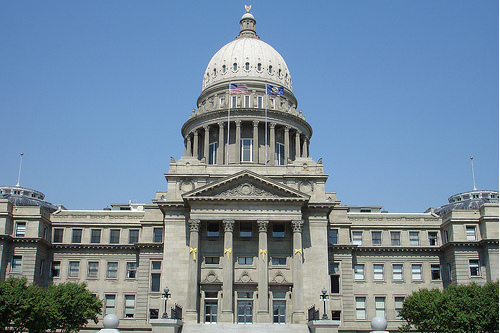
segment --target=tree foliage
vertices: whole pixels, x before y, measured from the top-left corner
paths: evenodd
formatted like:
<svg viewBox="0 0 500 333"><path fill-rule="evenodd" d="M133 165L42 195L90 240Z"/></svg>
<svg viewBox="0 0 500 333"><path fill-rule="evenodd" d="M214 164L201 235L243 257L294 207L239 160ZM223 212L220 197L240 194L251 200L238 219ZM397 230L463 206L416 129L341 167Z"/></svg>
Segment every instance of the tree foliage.
<svg viewBox="0 0 500 333"><path fill-rule="evenodd" d="M60 330L64 332L76 332L91 320L97 323L99 315L102 311L102 302L88 291L84 283L67 283L56 285L52 285L45 289L33 284L28 285L26 278L16 278L12 277L0 283L0 330L10 327L16 332L27 331L31 333L39 333Z"/></svg>
<svg viewBox="0 0 500 333"><path fill-rule="evenodd" d="M400 328L400 331L406 331L412 327L421 332L452 332L456 333L479 332L498 332L499 322L499 282L488 283L483 286L478 285L474 283L467 285L452 285L442 291L435 289L430 290L422 289L407 297L404 302L403 307L399 314L402 319L406 320L407 324Z"/></svg>

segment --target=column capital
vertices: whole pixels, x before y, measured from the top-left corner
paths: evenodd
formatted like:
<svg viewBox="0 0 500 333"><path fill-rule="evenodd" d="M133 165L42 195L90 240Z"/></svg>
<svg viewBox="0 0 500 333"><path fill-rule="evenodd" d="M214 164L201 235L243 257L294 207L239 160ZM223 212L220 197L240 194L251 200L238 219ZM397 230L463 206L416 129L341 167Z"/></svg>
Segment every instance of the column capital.
<svg viewBox="0 0 500 333"><path fill-rule="evenodd" d="M192 134L196 136L197 134L198 136L198 129L194 129L191 133L194 133Z"/></svg>
<svg viewBox="0 0 500 333"><path fill-rule="evenodd" d="M224 122L220 122L216 123L218 124L220 128L223 128L225 124Z"/></svg>
<svg viewBox="0 0 500 333"><path fill-rule="evenodd" d="M233 220L223 220L223 225L225 233L226 232L233 232L234 228L235 221Z"/></svg>
<svg viewBox="0 0 500 333"><path fill-rule="evenodd" d="M292 228L294 233L301 233L302 231L303 226L304 222L303 220L293 220L292 223Z"/></svg>
<svg viewBox="0 0 500 333"><path fill-rule="evenodd" d="M297 135L303 134L302 133L298 128L296 131Z"/></svg>
<svg viewBox="0 0 500 333"><path fill-rule="evenodd" d="M261 220L257 221L257 222L259 230L259 233L267 233L267 229L268 227L269 221L265 220Z"/></svg>
<svg viewBox="0 0 500 333"><path fill-rule="evenodd" d="M191 232L199 232L200 222L200 220L196 219L190 219L188 220L190 231Z"/></svg>
<svg viewBox="0 0 500 333"><path fill-rule="evenodd" d="M271 122L270 124L269 122L269 125L271 129L275 128L276 124L275 122Z"/></svg>
<svg viewBox="0 0 500 333"><path fill-rule="evenodd" d="M289 132L291 128L290 126L285 126L285 132Z"/></svg>
<svg viewBox="0 0 500 333"><path fill-rule="evenodd" d="M241 126L241 120L235 120L235 123L237 127Z"/></svg>
<svg viewBox="0 0 500 333"><path fill-rule="evenodd" d="M203 127L205 131L208 131L209 127L209 125L204 125Z"/></svg>
<svg viewBox="0 0 500 333"><path fill-rule="evenodd" d="M259 120L255 120L254 119L253 124L254 127L258 126L259 122Z"/></svg>

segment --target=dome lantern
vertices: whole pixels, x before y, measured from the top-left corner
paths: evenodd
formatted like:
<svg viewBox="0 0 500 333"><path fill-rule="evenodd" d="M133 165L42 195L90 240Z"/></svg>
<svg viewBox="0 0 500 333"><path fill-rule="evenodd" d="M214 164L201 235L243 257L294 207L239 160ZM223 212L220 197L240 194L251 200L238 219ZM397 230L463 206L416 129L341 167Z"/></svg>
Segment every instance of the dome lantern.
<svg viewBox="0 0 500 333"><path fill-rule="evenodd" d="M240 32L238 36L235 38L255 38L259 39L259 37L256 33L255 29L256 21L254 17L250 12L251 8L251 5L247 6L246 4L245 7L246 12L242 17L240 21Z"/></svg>

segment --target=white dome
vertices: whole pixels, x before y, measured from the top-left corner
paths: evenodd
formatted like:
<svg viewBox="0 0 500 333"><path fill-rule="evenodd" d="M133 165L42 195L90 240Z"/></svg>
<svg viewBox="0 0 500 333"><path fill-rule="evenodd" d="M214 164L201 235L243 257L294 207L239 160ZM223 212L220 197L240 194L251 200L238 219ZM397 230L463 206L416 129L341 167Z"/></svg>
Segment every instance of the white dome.
<svg viewBox="0 0 500 333"><path fill-rule="evenodd" d="M283 58L273 47L257 38L238 38L224 46L212 57L205 72L202 87L203 90L221 82L238 82L245 83L245 80L260 80L272 84L282 86L292 91L292 85L291 76L287 66Z"/></svg>

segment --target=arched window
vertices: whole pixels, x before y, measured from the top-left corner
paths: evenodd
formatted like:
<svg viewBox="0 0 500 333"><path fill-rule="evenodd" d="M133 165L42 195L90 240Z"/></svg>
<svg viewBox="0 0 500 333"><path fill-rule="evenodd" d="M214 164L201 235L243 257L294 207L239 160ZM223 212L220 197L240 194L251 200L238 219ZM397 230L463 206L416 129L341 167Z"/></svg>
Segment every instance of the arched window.
<svg viewBox="0 0 500 333"><path fill-rule="evenodd" d="M245 70L248 70L246 71L250 70L250 66L249 62L246 62L245 65Z"/></svg>
<svg viewBox="0 0 500 333"><path fill-rule="evenodd" d="M281 77L281 69L279 69L278 74L279 77Z"/></svg>
<svg viewBox="0 0 500 333"><path fill-rule="evenodd" d="M223 65L222 68L222 73L225 73L226 71L226 65Z"/></svg>
<svg viewBox="0 0 500 333"><path fill-rule="evenodd" d="M237 63L233 63L233 70L236 71L237 71Z"/></svg>
<svg viewBox="0 0 500 333"><path fill-rule="evenodd" d="M216 70L214 67L213 71L213 75L215 78L216 74Z"/></svg>
<svg viewBox="0 0 500 333"><path fill-rule="evenodd" d="M257 68L258 71L261 71L262 69L262 64L260 63L258 63Z"/></svg>
<svg viewBox="0 0 500 333"><path fill-rule="evenodd" d="M271 75L272 72L272 67L270 64L268 70Z"/></svg>

